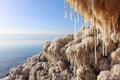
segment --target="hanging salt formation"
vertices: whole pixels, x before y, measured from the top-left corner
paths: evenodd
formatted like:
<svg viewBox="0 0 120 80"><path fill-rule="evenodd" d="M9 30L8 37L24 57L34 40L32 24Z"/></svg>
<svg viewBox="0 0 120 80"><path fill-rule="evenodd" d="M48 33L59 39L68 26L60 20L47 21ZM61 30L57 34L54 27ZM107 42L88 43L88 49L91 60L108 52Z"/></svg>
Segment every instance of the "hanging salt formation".
<svg viewBox="0 0 120 80"><path fill-rule="evenodd" d="M103 25L103 33L102 31L103 35L102 33L103 39L102 37L103 41L103 56L105 56L105 27Z"/></svg>
<svg viewBox="0 0 120 80"><path fill-rule="evenodd" d="M120 15L120 9L119 4L120 6L120 1L118 0L68 0L68 2L73 9L74 7L74 11L76 8L75 4L77 1L77 8L78 12L82 14L83 17L84 15L85 20L89 21L88 20L92 23L92 25L94 28L95 45L93 46L95 46L94 49L95 59L95 63L97 63L97 54L96 56L98 41L98 35L100 31L102 34L102 48L103 48L102 50L103 56L107 56L107 40L112 37L109 36L114 33L115 36L119 30L117 29L119 29L118 24L120 21L118 23L118 19ZM83 41L83 36L85 41L86 30L85 32L81 33L84 35L82 35L82 39ZM116 38L115 40L112 41L116 42Z"/></svg>
<svg viewBox="0 0 120 80"><path fill-rule="evenodd" d="M97 33L96 37L97 35L97 41L96 42L98 46L98 31L99 31L98 27L96 27Z"/></svg>
<svg viewBox="0 0 120 80"><path fill-rule="evenodd" d="M67 0L64 0L64 10L65 20L67 17L67 7L66 6Z"/></svg>
<svg viewBox="0 0 120 80"><path fill-rule="evenodd" d="M77 24L76 17L76 11L74 14L74 34L76 31L76 22Z"/></svg>
<svg viewBox="0 0 120 80"><path fill-rule="evenodd" d="M97 42L96 38L97 36L95 23L95 17L94 13L92 14L93 22L94 31L95 41L95 45L94 49L95 57L95 63L97 63L97 57L96 53L97 49ZM92 12L94 9L94 0L91 0L91 2Z"/></svg>
<svg viewBox="0 0 120 80"><path fill-rule="evenodd" d="M76 19L77 15L76 17L77 11L77 2L75 0L75 5L74 18L74 34L76 31L76 27L77 21Z"/></svg>
<svg viewBox="0 0 120 80"><path fill-rule="evenodd" d="M103 29L103 36L102 34L103 38L103 47L104 51L103 56L107 56L107 44L106 44L108 33L106 33L105 26L107 25L104 25L103 27L104 31Z"/></svg>
<svg viewBox="0 0 120 80"><path fill-rule="evenodd" d="M72 8L70 6L70 20L72 20Z"/></svg>
<svg viewBox="0 0 120 80"><path fill-rule="evenodd" d="M75 6L74 17L74 34L76 32L76 28L77 20L77 2L75 2ZM64 0L64 10L65 20L67 17L67 10L66 3L69 1L65 0ZM70 7L70 20L72 20L72 7Z"/></svg>
<svg viewBox="0 0 120 80"><path fill-rule="evenodd" d="M95 63L97 63L97 57L96 53L97 49L97 44L96 35L97 37L96 32L96 28L94 33L95 35Z"/></svg>
<svg viewBox="0 0 120 80"><path fill-rule="evenodd" d="M79 23L80 22L79 18L79 14L77 12L77 22Z"/></svg>

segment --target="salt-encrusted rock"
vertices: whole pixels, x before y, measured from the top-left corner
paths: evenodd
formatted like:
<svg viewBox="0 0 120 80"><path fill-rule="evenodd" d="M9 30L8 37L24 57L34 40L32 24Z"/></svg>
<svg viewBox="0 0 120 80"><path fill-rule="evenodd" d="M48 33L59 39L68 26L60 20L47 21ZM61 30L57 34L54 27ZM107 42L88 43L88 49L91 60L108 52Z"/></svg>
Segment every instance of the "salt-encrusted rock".
<svg viewBox="0 0 120 80"><path fill-rule="evenodd" d="M15 80L17 78L14 76L10 76L9 75L8 80Z"/></svg>
<svg viewBox="0 0 120 80"><path fill-rule="evenodd" d="M64 38L59 38L58 40L60 43L67 44L73 40L73 36L74 35L70 34L63 37Z"/></svg>
<svg viewBox="0 0 120 80"><path fill-rule="evenodd" d="M119 46L116 50L116 52L120 52L120 49Z"/></svg>
<svg viewBox="0 0 120 80"><path fill-rule="evenodd" d="M36 80L36 72L38 69L42 69L42 66L38 63L33 67L32 68L30 72L29 79L32 80Z"/></svg>
<svg viewBox="0 0 120 80"><path fill-rule="evenodd" d="M116 64L118 65L114 65L110 71L101 71L97 78L97 80L120 80L120 64Z"/></svg>
<svg viewBox="0 0 120 80"><path fill-rule="evenodd" d="M115 50L117 46L116 43L115 44L112 40L108 39L106 41L106 46L108 54L109 53Z"/></svg>
<svg viewBox="0 0 120 80"><path fill-rule="evenodd" d="M45 54L41 54L40 59L40 61L44 62L48 61L47 60L45 56Z"/></svg>
<svg viewBox="0 0 120 80"><path fill-rule="evenodd" d="M98 59L99 66L98 66L100 70L101 71L105 70L109 70L110 68L110 61L108 59L104 58L103 58L99 60Z"/></svg>
<svg viewBox="0 0 120 80"><path fill-rule="evenodd" d="M69 48L68 47L73 45L77 43L74 41L72 41L65 45L65 48Z"/></svg>
<svg viewBox="0 0 120 80"><path fill-rule="evenodd" d="M21 75L15 78L17 79L14 80L26 80L26 77L23 75Z"/></svg>
<svg viewBox="0 0 120 80"><path fill-rule="evenodd" d="M58 60L58 65L61 71L65 70L65 69L67 66L67 64L61 60L59 62Z"/></svg>
<svg viewBox="0 0 120 80"><path fill-rule="evenodd" d="M75 38L75 42L78 43L80 43L82 41L82 37L77 37L79 38Z"/></svg>
<svg viewBox="0 0 120 80"><path fill-rule="evenodd" d="M95 52L93 52L89 53L89 57L90 57L89 61L92 65L97 65L103 57L102 53L98 51L96 51L96 60L95 57ZM95 64L95 63L96 63L97 64Z"/></svg>
<svg viewBox="0 0 120 80"><path fill-rule="evenodd" d="M67 36L60 38L58 38L54 40L50 43L51 42L47 42L45 48L44 46L45 52L45 57L49 60L51 60L51 62L56 63L60 60L63 59L61 60L67 61L65 51L66 51L66 47L65 44L66 46L69 42L73 41L73 35L67 35Z"/></svg>
<svg viewBox="0 0 120 80"><path fill-rule="evenodd" d="M120 80L120 64L117 64L113 66L111 70L111 74L114 74L116 77L117 75Z"/></svg>
<svg viewBox="0 0 120 80"><path fill-rule="evenodd" d="M111 73L108 71L101 71L99 77L98 75L97 80L112 80L110 76L111 76Z"/></svg>
<svg viewBox="0 0 120 80"><path fill-rule="evenodd" d="M60 73L61 72L59 66L56 66L55 68L55 72L58 73Z"/></svg>
<svg viewBox="0 0 120 80"><path fill-rule="evenodd" d="M49 70L49 74L55 73L55 67L53 66L54 67L50 67Z"/></svg>
<svg viewBox="0 0 120 80"><path fill-rule="evenodd" d="M17 68L13 67L10 71L9 74L13 73L13 71Z"/></svg>
<svg viewBox="0 0 120 80"><path fill-rule="evenodd" d="M116 38L120 43L120 32L116 34Z"/></svg>
<svg viewBox="0 0 120 80"><path fill-rule="evenodd" d="M116 37L116 34L112 33L110 36L112 41L115 43L119 42L118 41Z"/></svg>
<svg viewBox="0 0 120 80"><path fill-rule="evenodd" d="M47 62L43 62L45 63L42 63L42 66L44 70L48 71L49 69L49 64Z"/></svg>
<svg viewBox="0 0 120 80"><path fill-rule="evenodd" d="M113 51L115 52L112 52L111 56L112 60L116 63L120 63L120 52L119 52Z"/></svg>
<svg viewBox="0 0 120 80"><path fill-rule="evenodd" d="M47 51L47 50L51 43L51 41L47 41L44 46L43 48L46 53Z"/></svg>
<svg viewBox="0 0 120 80"><path fill-rule="evenodd" d="M45 44L44 49L41 53L31 57L27 59L27 63L26 63L11 70L9 75L7 76L5 80L77 80L101 80L120 80L119 75L120 54L119 41L115 42L110 38L107 39L106 45L107 51L106 55L103 56L103 43L100 31L98 34L97 44L96 44L95 43L94 30L95 29L87 28L87 35L84 35L84 38L81 34L85 31L85 27L84 29L82 29L73 35L68 35L64 37L55 39L56 40L50 41L49 41ZM96 53L95 52L95 44L96 45Z"/></svg>
<svg viewBox="0 0 120 80"><path fill-rule="evenodd" d="M19 66L13 70L13 74L16 75L20 74L19 75L22 73L23 66L19 65L21 66Z"/></svg>
<svg viewBox="0 0 120 80"><path fill-rule="evenodd" d="M36 63L40 62L40 57L42 53L35 55L32 57L27 59L27 62L29 66L34 66Z"/></svg>
<svg viewBox="0 0 120 80"><path fill-rule="evenodd" d="M88 27L84 28L81 28L80 31L79 31L74 34L74 38L76 39L79 38L83 38L81 37L85 38L83 37L89 37L90 35L90 37L94 36L94 28L92 27Z"/></svg>
<svg viewBox="0 0 120 80"><path fill-rule="evenodd" d="M29 66L27 66L23 68L22 73L27 76L29 76L30 70L31 70Z"/></svg>
<svg viewBox="0 0 120 80"><path fill-rule="evenodd" d="M70 62L71 63L78 66L85 64L83 65L88 65L92 63L94 61L95 63L95 56L94 52L95 42L94 37L85 37L87 38L83 39L83 41L79 43L69 46L66 50L66 54L67 58ZM101 58L101 53L100 52L96 52L96 56L98 60L99 59ZM96 48L99 44L99 38L98 40L98 45L97 43Z"/></svg>
<svg viewBox="0 0 120 80"><path fill-rule="evenodd" d="M77 80L96 80L96 78L95 74L93 70L90 66L86 66L82 67L82 66L78 68L76 73L77 75Z"/></svg>

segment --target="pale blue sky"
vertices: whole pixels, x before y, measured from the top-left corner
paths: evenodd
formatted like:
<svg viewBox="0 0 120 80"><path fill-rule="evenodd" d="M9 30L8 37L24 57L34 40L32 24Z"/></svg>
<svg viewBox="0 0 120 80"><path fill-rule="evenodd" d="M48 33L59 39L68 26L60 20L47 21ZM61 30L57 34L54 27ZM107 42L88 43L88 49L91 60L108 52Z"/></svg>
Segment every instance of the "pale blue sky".
<svg viewBox="0 0 120 80"><path fill-rule="evenodd" d="M69 12L70 12L68 4L67 7L67 19L64 18L64 0L0 0L0 35L13 34L63 34L72 33L73 31L74 21L71 21L69 17ZM81 24L80 22L77 26L77 28L80 28ZM80 19L81 21L81 16Z"/></svg>

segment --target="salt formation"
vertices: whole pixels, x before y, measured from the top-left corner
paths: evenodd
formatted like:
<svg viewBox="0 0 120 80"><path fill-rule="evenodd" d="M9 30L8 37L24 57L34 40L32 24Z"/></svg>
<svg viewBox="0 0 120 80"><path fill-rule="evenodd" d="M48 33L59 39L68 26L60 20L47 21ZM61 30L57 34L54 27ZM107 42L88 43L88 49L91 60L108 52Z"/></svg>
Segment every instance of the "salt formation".
<svg viewBox="0 0 120 80"><path fill-rule="evenodd" d="M75 80L95 80L96 78L94 71L90 66L83 66L85 67L80 67L78 68L76 73L77 75L77 79Z"/></svg>
<svg viewBox="0 0 120 80"><path fill-rule="evenodd" d="M67 0L71 7L74 8L75 8L74 5L75 7L75 3L77 3L77 11L84 16L84 20L85 18L87 22L89 20L93 23L94 21L96 27L97 26L102 32L103 28L105 28L105 30L107 33L110 29L110 32L117 31L118 27L119 29L118 24L118 18L120 14L120 6L119 8L120 3L119 0L113 0L115 1L111 0L86 0L88 1L84 0ZM94 15L94 19L93 17L92 15ZM109 25L109 27L106 26Z"/></svg>
<svg viewBox="0 0 120 80"><path fill-rule="evenodd" d="M63 37L54 39L53 41L49 41L44 45L44 49L41 53L36 55L32 57L27 59L27 63L26 63L15 68L11 70L8 76L4 79L2 80L119 80L120 78L120 47L119 49L120 43L120 37L117 36L119 35L113 36L117 38L110 38L109 40L108 38L106 43L108 55L107 56L103 56L102 53L102 37L101 39L102 33L100 32L98 32L98 44L96 44L96 56L94 52L95 45L95 41L94 36L95 36L94 31L95 29L92 27L86 27L82 28L77 32L76 33L67 35ZM83 31L84 33L86 29L87 34L83 36ZM95 63L95 55L97 59L97 63ZM82 40L82 37L86 37L84 38ZM87 46L87 50L86 48Z"/></svg>
<svg viewBox="0 0 120 80"><path fill-rule="evenodd" d="M119 0L65 0L65 15L66 13L66 3L67 1L70 5L71 6L71 10L74 9L77 13L81 13L84 17L83 22L84 20L83 25L84 25L77 33L74 29L74 34L70 34L60 38L54 39L53 41L49 41L45 43L44 47L43 52L32 57L27 59L27 63L26 63L15 68L11 70L8 76L1 80L120 80L120 33L119 29L120 23L120 6L119 8L120 3ZM91 27L86 26L86 24L89 19L92 23ZM76 13L74 17L76 21ZM75 20L75 24L76 26L76 22ZM72 15L72 13L69 14Z"/></svg>
<svg viewBox="0 0 120 80"><path fill-rule="evenodd" d="M67 11L66 4L67 0L64 0L64 8L65 20L67 17Z"/></svg>
<svg viewBox="0 0 120 80"><path fill-rule="evenodd" d="M111 33L115 33L119 31L119 20L120 10L119 6L120 4L119 0L101 0L103 1L99 0L86 0L88 1L84 0L68 0L68 2L72 8L76 9L75 10L77 9L77 12L81 14L82 14L82 15L86 21L90 21L93 25L97 31L95 31L95 34L98 34L97 33L98 29L102 32L103 44L103 56L107 56L107 54L106 41L107 37L108 39ZM96 54L96 45L95 47L95 56ZM97 39L96 38L95 40L95 43L97 43ZM77 7L76 6L77 3ZM96 37L97 38L97 35L96 36Z"/></svg>
<svg viewBox="0 0 120 80"><path fill-rule="evenodd" d="M98 75L98 80L120 80L120 65L118 64L114 66L113 67L110 71L101 71L99 77Z"/></svg>

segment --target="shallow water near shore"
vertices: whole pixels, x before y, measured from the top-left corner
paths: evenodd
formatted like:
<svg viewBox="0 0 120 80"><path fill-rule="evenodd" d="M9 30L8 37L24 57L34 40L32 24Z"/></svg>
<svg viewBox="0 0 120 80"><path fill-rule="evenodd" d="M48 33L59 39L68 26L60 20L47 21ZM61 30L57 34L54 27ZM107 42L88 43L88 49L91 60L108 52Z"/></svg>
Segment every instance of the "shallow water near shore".
<svg viewBox="0 0 120 80"><path fill-rule="evenodd" d="M1 78L7 74L11 68L15 67L21 64L25 63L27 58L32 56L33 55L37 54L42 51L43 47L43 45L46 41L51 40L57 37L59 37L62 35L36 35L32 36L34 35L30 36L31 35L27 36L18 35L20 36L15 35L17 36L0 36L0 78Z"/></svg>

